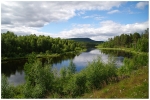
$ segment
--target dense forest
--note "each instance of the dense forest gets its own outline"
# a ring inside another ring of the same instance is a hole
[[[37,36],[34,34],[23,36],[18,36],[16,35],[12,32],[7,31],[6,33],[2,33],[1,36],[2,54],[2,58],[19,57],[23,57],[30,53],[35,52],[36,54],[40,54],[44,53],[48,54],[59,53],[57,54],[73,51],[79,51],[85,48],[85,45],[82,43],[76,42],[72,40],[63,39],[57,38],[53,38],[49,36],[47,36],[41,35]]]
[[[148,40],[149,36],[149,28],[146,29],[144,33],[140,34],[136,32],[133,34],[121,34],[120,36],[116,36],[113,38],[109,38],[108,41],[107,41],[104,43],[99,45],[105,48],[116,48],[120,47],[118,48],[122,47],[129,48],[134,48],[134,50],[141,52],[148,52],[148,46],[149,38]]]

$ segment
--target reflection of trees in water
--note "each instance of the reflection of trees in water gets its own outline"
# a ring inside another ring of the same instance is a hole
[[[4,63],[3,61],[2,64],[1,70],[2,68],[2,74],[4,74],[8,77],[10,77],[10,75],[15,75],[16,71],[18,71],[21,75],[23,71],[23,67],[26,61],[27,60],[22,59],[24,60],[12,60]]]
[[[102,49],[101,51],[102,53],[111,55],[116,56],[120,56],[129,58],[133,57],[133,54],[129,52],[127,52],[120,50],[106,50]]]
[[[15,75],[16,71],[17,71],[21,74],[22,74],[24,69],[24,64],[28,61],[24,59],[19,59],[21,60],[10,60],[6,62],[2,62],[2,68],[1,66],[2,72],[2,73],[6,75],[8,77],[10,77],[10,75]],[[50,58],[37,58],[42,62],[43,66],[45,64],[51,64],[51,65],[55,63],[62,63],[63,60],[73,59],[76,55],[80,55],[79,54],[67,53],[69,54],[64,54],[61,56]]]
[[[64,60],[73,59],[76,55],[77,54],[70,53],[69,54],[65,54],[61,56],[50,58],[52,57],[48,58],[40,58],[40,62],[41,60],[43,64],[48,63],[46,64],[51,64],[51,65],[55,63],[60,63],[61,64]]]

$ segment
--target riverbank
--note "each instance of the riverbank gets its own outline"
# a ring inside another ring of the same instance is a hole
[[[103,88],[100,90],[94,90],[94,91],[90,93],[86,93],[82,96],[79,98],[129,98],[127,99],[132,98],[145,98],[145,99],[149,97],[148,88],[148,83],[149,85],[148,78],[149,80],[148,75],[148,66],[144,66],[146,67],[143,67],[133,72],[132,73],[129,78],[124,79],[117,83],[107,85]]]
[[[36,54],[36,57],[39,58],[50,58],[59,57],[64,55],[73,54],[77,54],[85,51],[88,49],[83,49],[81,50],[73,51],[57,54],[59,53],[49,54],[44,53],[42,54]],[[1,59],[2,63],[4,61],[15,60],[26,59],[27,60],[29,55],[31,54],[29,54],[24,57],[14,57],[12,58],[2,57],[2,61]]]
[[[112,50],[123,50],[121,51],[129,52],[135,54],[147,54],[147,52],[140,52],[136,51],[132,48],[104,48],[97,46],[96,47],[97,49],[101,49]]]
[[[119,69],[115,67],[115,63],[110,58],[107,64],[103,63],[101,59],[100,58],[96,59],[87,65],[85,69],[79,72],[70,74],[72,68],[77,67],[72,63],[71,63],[65,68],[60,69],[60,71],[52,70],[46,70],[50,68],[49,65],[44,65],[44,67],[39,67],[43,65],[41,63],[37,61],[33,63],[28,64],[28,69],[32,68],[25,73],[29,73],[31,74],[26,74],[26,77],[30,77],[35,84],[36,85],[28,84],[24,84],[16,87],[12,87],[13,89],[12,94],[14,95],[10,98],[147,98],[148,92],[148,77],[148,68],[146,68],[148,65],[148,56],[146,55],[138,54],[131,58],[125,58],[124,64],[125,65],[120,67]],[[146,79],[146,83],[139,83]],[[27,88],[23,88],[28,85],[29,86],[27,90],[23,90]],[[38,89],[42,91],[42,95],[39,91],[35,90]],[[61,73],[58,77],[56,73],[60,73],[59,72]],[[35,82],[35,81],[41,79],[42,81]],[[137,95],[134,94],[139,94],[139,97],[136,97]],[[34,93],[38,94],[35,97]],[[39,85],[43,87],[38,87]],[[51,87],[49,88],[47,90],[47,87]],[[125,93],[122,95],[123,91]],[[47,73],[48,74],[43,74],[43,73]],[[27,92],[22,92],[22,91],[26,91]],[[51,73],[48,72],[51,71]],[[49,79],[49,81],[46,80]],[[40,68],[45,68],[43,69]],[[47,77],[49,76],[50,78]],[[28,81],[27,79],[26,82]],[[120,92],[121,89],[121,94]],[[101,94],[98,93],[100,92]],[[32,94],[30,95],[27,94]]]

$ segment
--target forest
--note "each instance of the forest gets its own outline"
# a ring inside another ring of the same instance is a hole
[[[121,34],[120,36],[116,36],[113,38],[109,38],[108,41],[106,41],[105,43],[98,45],[105,48],[132,48],[137,51],[142,52],[148,52],[149,50],[148,44],[149,42],[149,38],[148,40],[149,36],[149,28],[147,28],[144,33],[140,34],[136,32],[132,34],[131,33],[129,34]]]
[[[76,42],[72,40],[63,39],[57,38],[53,38],[49,36],[47,36],[41,35],[37,36],[34,34],[23,36],[18,36],[12,32],[7,31],[6,33],[2,33],[1,35],[2,55],[2,59],[12,58],[17,57],[25,57],[29,54],[33,52],[35,52],[37,54],[61,54],[67,52],[76,51],[80,51],[84,49],[85,49],[85,44],[83,43]]]

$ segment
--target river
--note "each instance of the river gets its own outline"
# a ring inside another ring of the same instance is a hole
[[[60,70],[61,67],[68,66],[72,58],[74,64],[75,64],[77,71],[79,71],[85,68],[89,62],[91,62],[99,56],[100,56],[103,61],[103,62],[107,62],[108,60],[108,56],[111,54],[110,51],[94,49],[91,49],[85,52],[80,53],[79,55],[75,55],[67,58],[68,57],[62,58],[64,57],[59,58],[55,58],[55,61],[53,61],[52,66],[52,67],[58,69],[56,70]],[[2,62],[2,73],[6,75],[8,78],[8,82],[11,84],[16,85],[14,86],[21,84],[25,82],[25,74],[23,69],[24,63],[25,65],[26,60],[16,60],[18,61],[14,61],[8,62],[6,63]],[[126,55],[129,56],[129,54],[121,53],[120,54],[117,50],[117,53],[113,51],[114,54],[118,54],[117,55],[113,55],[113,56],[116,60],[116,66],[119,67],[122,65],[123,65],[123,60]]]

